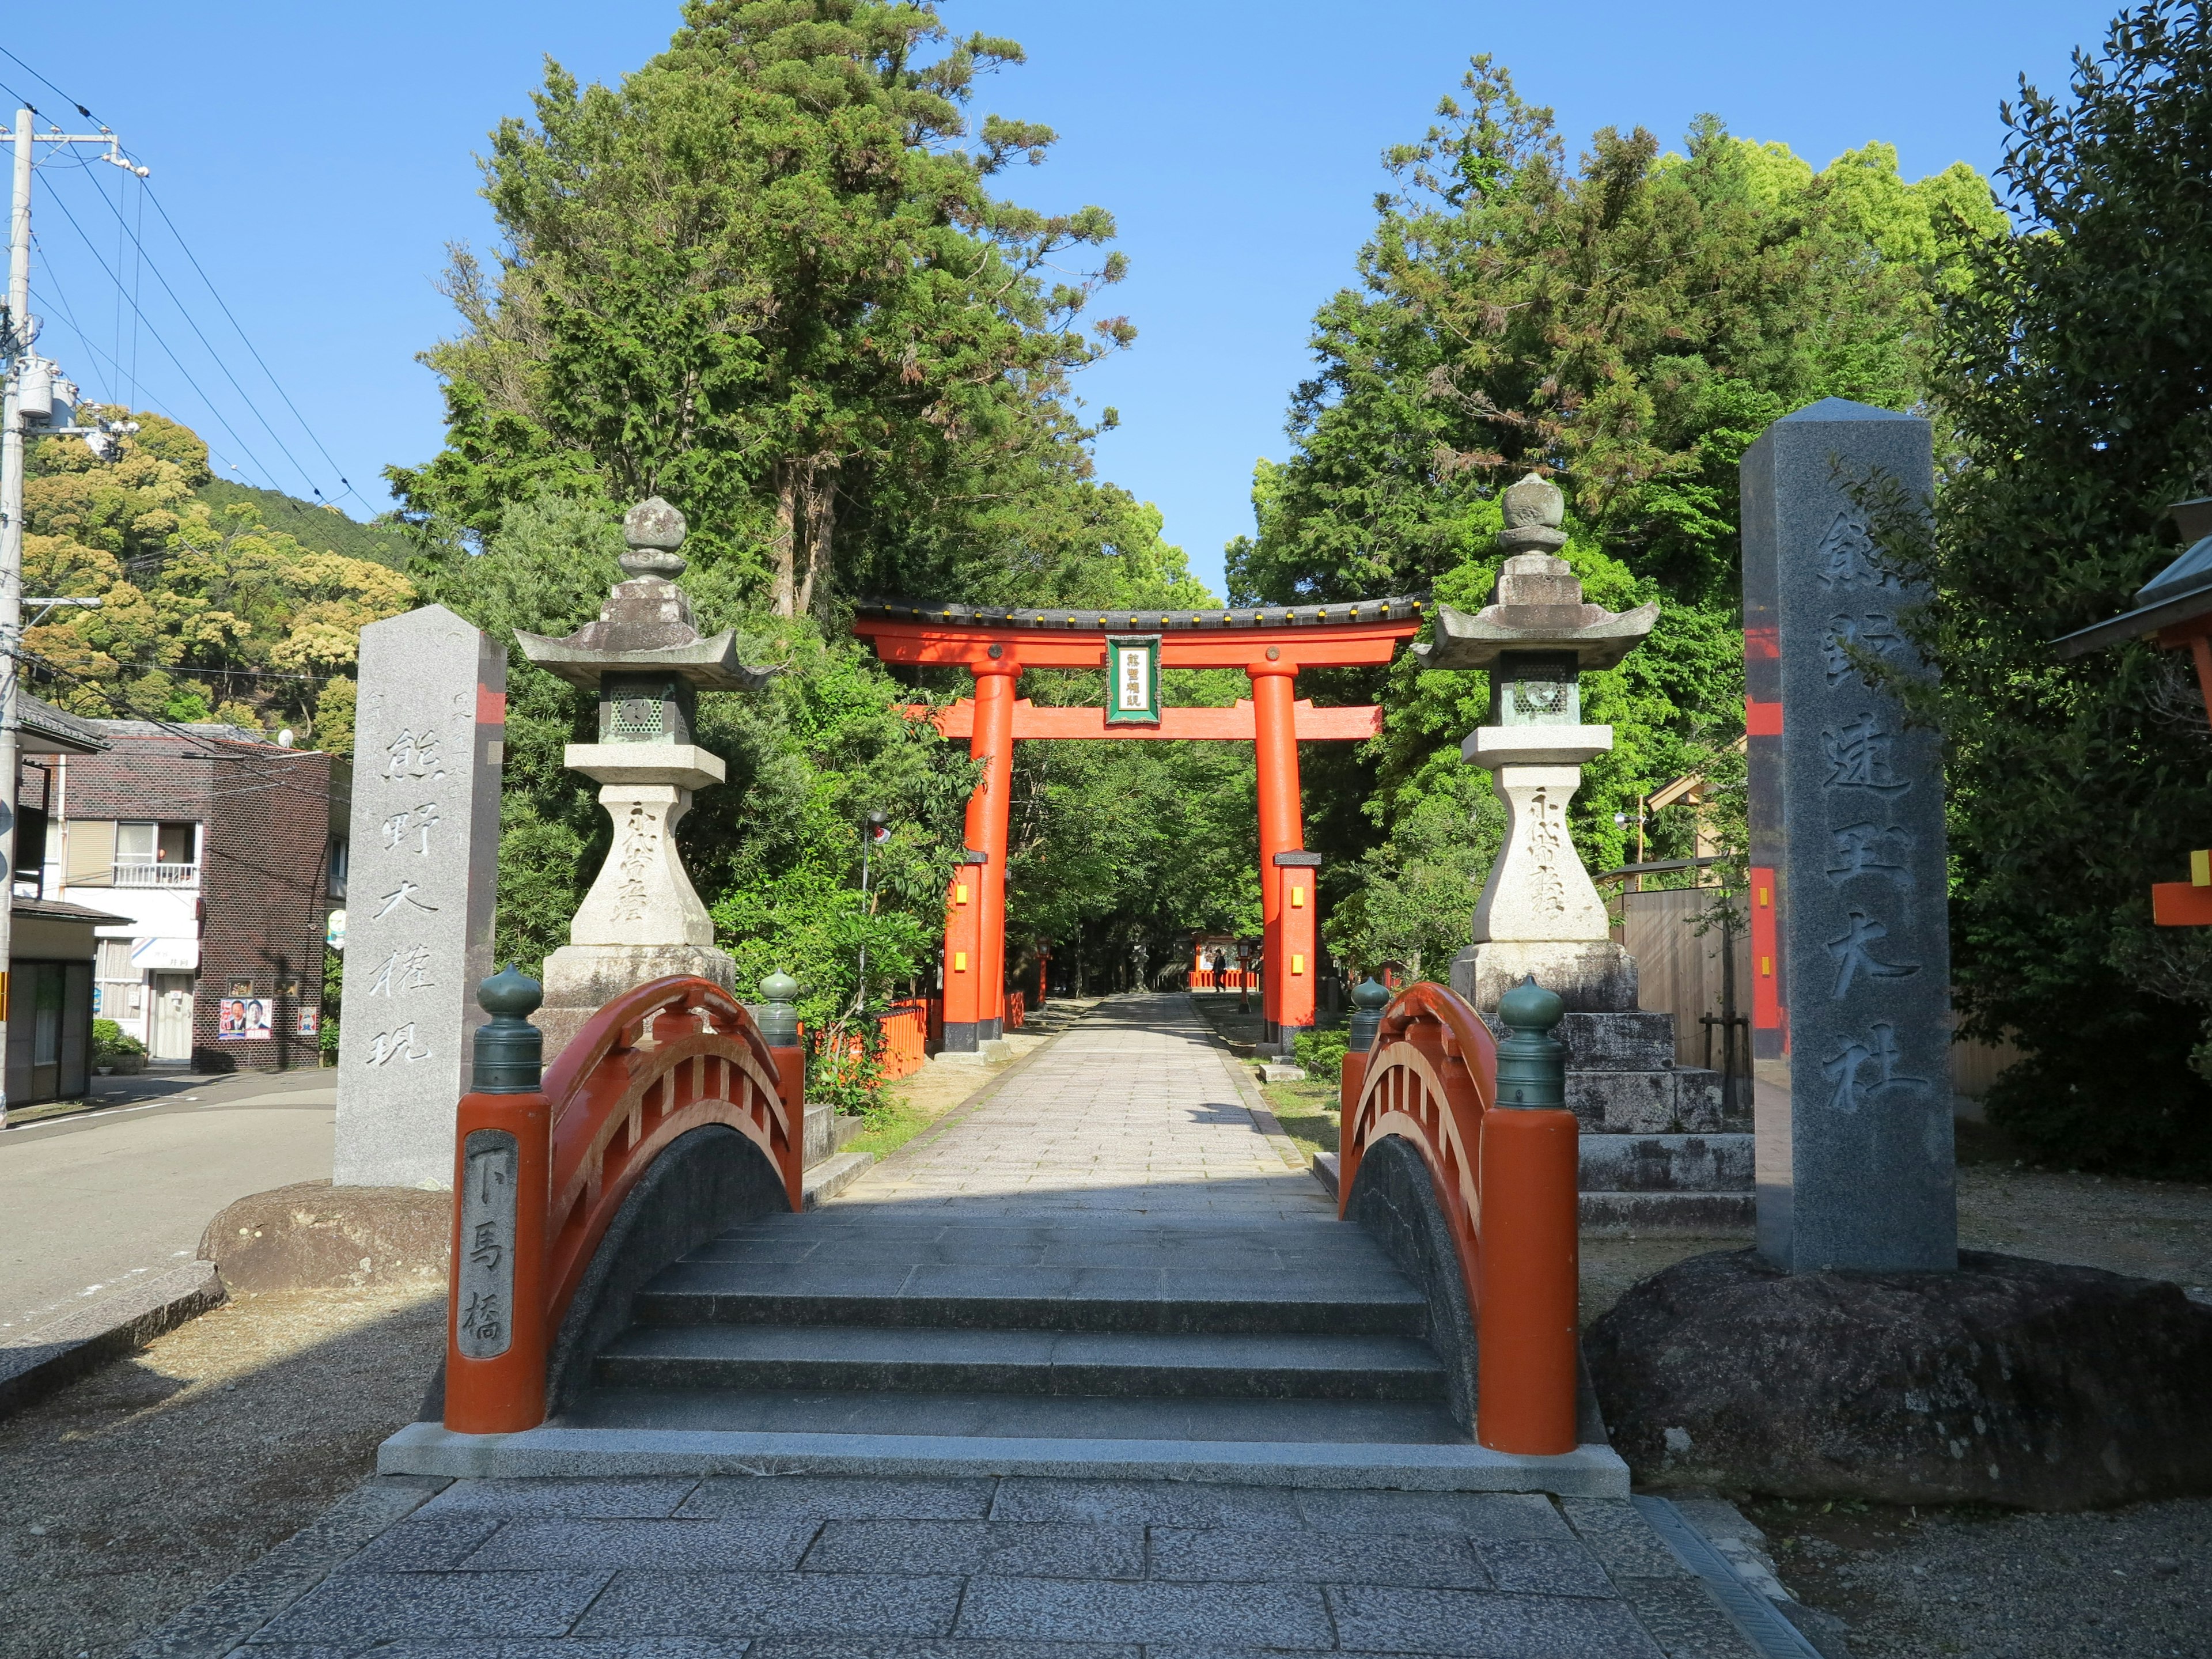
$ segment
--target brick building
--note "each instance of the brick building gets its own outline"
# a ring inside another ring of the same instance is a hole
[[[99,929],[98,1012],[145,1042],[156,1062],[186,1062],[202,1073],[318,1064],[325,944],[333,910],[343,905],[348,765],[331,755],[280,747],[234,726],[101,720],[87,722],[109,746],[99,755],[56,757],[45,793],[47,820],[41,892],[130,918]]]

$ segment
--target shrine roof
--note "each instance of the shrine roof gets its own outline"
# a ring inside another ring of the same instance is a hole
[[[1428,605],[1425,596],[1395,596],[1383,599],[1311,605],[1242,607],[1218,610],[1136,610],[1093,611],[1061,608],[1016,609],[864,599],[855,608],[858,618],[982,629],[1052,629],[1075,632],[1199,632],[1278,627],[1304,628],[1419,620]]]

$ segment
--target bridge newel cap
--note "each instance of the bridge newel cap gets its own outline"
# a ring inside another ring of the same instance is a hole
[[[543,988],[538,981],[520,972],[517,964],[511,963],[498,972],[479,982],[476,997],[480,1006],[495,1018],[526,1019],[543,1004]]]
[[[543,1032],[527,1019],[543,1002],[543,988],[538,980],[520,972],[514,963],[479,983],[476,999],[492,1018],[476,1031],[473,1042],[471,1085],[473,1091],[484,1094],[525,1094],[537,1091],[543,1079]]]
[[[1565,1012],[1564,1001],[1558,994],[1536,984],[1532,973],[1504,994],[1498,1006],[1500,1021],[1517,1033],[1540,1036],[1547,1035],[1559,1024]]]
[[[1376,1012],[1387,1006],[1392,994],[1389,987],[1376,980],[1370,975],[1352,988],[1349,998],[1362,1012]]]
[[[773,1048],[797,1047],[799,1038],[798,1012],[794,1005],[801,986],[794,978],[779,969],[764,977],[759,987],[763,1003],[756,1019],[763,1038]]]

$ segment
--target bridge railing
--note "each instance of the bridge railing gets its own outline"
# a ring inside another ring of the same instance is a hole
[[[455,1208],[444,1420],[448,1429],[479,1433],[520,1431],[544,1420],[547,1355],[596,1250],[623,1200],[660,1152],[680,1136],[710,1124],[725,1125],[753,1141],[779,1175],[792,1209],[802,1207],[805,1062],[799,1047],[771,1047],[744,1006],[711,981],[667,977],[623,993],[593,1015],[538,1079],[533,1029],[522,1018],[538,1005],[535,982],[507,974],[479,994],[495,1018],[478,1032],[476,1089],[459,1102],[456,1137]],[[501,1073],[486,1054],[526,1034],[532,1059]],[[500,1006],[496,988],[506,979],[529,988]]]
[[[1363,1157],[1385,1137],[1402,1137],[1427,1167],[1456,1255],[1477,1337],[1476,1439],[1492,1450],[1534,1455],[1565,1454],[1577,1446],[1578,1361],[1577,1119],[1564,1107],[1563,1050],[1547,1035],[1561,1016],[1559,998],[1528,983],[1508,993],[1500,1012],[1510,1029],[1504,1097],[1500,1101],[1500,1047],[1476,1011],[1446,987],[1420,982],[1401,992],[1385,1008],[1371,1048],[1346,1055],[1340,1082],[1340,1213],[1348,1211]]]

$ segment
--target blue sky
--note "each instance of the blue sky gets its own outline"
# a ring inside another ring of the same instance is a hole
[[[1006,192],[1046,209],[1097,203],[1115,213],[1133,274],[1105,302],[1139,327],[1133,350],[1085,372],[1079,389],[1092,407],[1117,406],[1124,424],[1099,442],[1100,472],[1158,506],[1197,572],[1218,590],[1223,543],[1250,527],[1248,485],[1255,458],[1283,455],[1285,396],[1309,368],[1307,328],[1316,306],[1352,277],[1387,144],[1415,137],[1476,52],[1509,64],[1526,97],[1553,106],[1571,147],[1600,125],[1645,125],[1672,143],[1698,112],[1716,112],[1740,135],[1784,142],[1817,165],[1875,137],[1896,143],[1909,178],[1964,160],[1990,170],[2002,143],[1997,108],[2023,71],[2048,91],[2063,88],[2071,49],[2100,40],[2113,0],[1861,0],[1849,7],[1776,3],[1516,5],[1407,0],[1258,5],[1127,0],[1085,6],[954,0],[947,21],[1020,40],[1030,62],[984,84],[978,108],[1048,123],[1062,137],[1048,165],[1007,179]],[[118,218],[138,209],[113,168],[42,170],[33,310],[48,320],[43,345],[95,394],[130,371],[133,321],[98,258],[137,283],[139,398],[200,428],[231,475],[305,494],[312,483],[361,517],[389,505],[380,468],[427,459],[441,441],[436,383],[412,358],[452,325],[434,283],[449,240],[493,241],[472,157],[501,115],[524,112],[545,53],[585,78],[613,79],[664,45],[677,9],[635,0],[474,0],[466,6],[390,0],[374,9],[224,3],[194,8],[15,8],[3,45],[89,107],[151,168],[155,194],[313,434],[291,416],[149,207],[147,270],[118,248]],[[63,113],[50,89],[0,58],[0,85]]]

